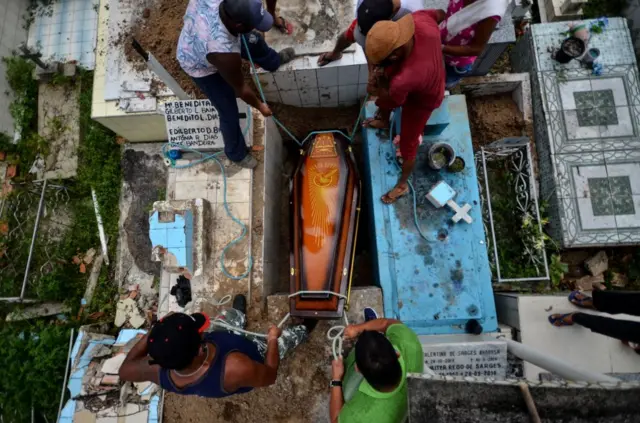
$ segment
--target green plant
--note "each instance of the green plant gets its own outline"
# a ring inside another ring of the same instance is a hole
[[[70,326],[50,324],[42,320],[36,323],[6,324],[0,328],[0,415],[5,422],[30,422],[32,407],[37,421],[55,421],[60,397],[60,390],[64,377],[70,332]]]
[[[74,81],[73,77],[64,75],[64,74],[60,72],[56,72],[52,77],[50,81],[49,80],[49,84],[54,86],[71,85],[75,82]]]
[[[627,6],[627,0],[589,0],[582,8],[583,12],[582,13],[583,19],[591,19],[601,17],[620,17]]]
[[[514,191],[515,177],[510,171],[505,168],[503,162],[488,162],[488,177],[491,190],[491,200],[501,278],[515,278],[534,277],[542,275],[542,267],[531,259],[531,255],[542,257],[542,252],[550,243],[550,238],[543,232],[531,213],[524,213],[519,209]],[[547,221],[543,214],[544,206],[540,206],[542,226],[546,225]]]
[[[562,259],[559,254],[552,254],[549,265],[549,269],[552,286],[558,289],[563,278],[565,273],[568,272],[568,265],[560,260]]]

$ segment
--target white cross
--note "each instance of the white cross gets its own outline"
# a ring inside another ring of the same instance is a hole
[[[468,213],[472,207],[466,202],[462,208],[452,199],[447,201],[447,205],[456,213],[452,218],[452,222],[456,223],[462,219],[470,225],[473,221],[471,217]]]

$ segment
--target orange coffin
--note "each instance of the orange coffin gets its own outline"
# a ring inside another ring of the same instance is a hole
[[[349,288],[360,203],[360,181],[355,160],[347,139],[338,133],[325,133],[316,135],[305,146],[302,157],[293,176],[291,195],[292,236],[290,259],[291,263],[290,294],[301,293],[290,298],[290,312],[293,317],[337,318],[342,316],[346,301],[343,297],[317,291],[329,291],[346,296]]]

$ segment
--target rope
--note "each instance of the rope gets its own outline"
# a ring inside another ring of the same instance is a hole
[[[221,319],[217,318],[212,321],[212,325],[217,326],[230,331],[234,332],[238,332],[247,335],[262,338],[267,338],[269,334],[265,334],[254,332],[239,328],[236,326],[232,325]],[[281,328],[284,324],[290,317],[290,315],[288,312],[283,319],[278,323],[277,327]]]
[[[343,316],[345,324],[344,326],[338,325],[331,327],[327,332],[327,339],[332,342],[332,351],[334,359],[335,360],[342,356],[343,348],[344,331],[346,327],[349,323],[347,316],[345,312],[343,312]]]
[[[314,135],[325,133],[339,133],[345,137],[352,144],[356,132],[364,109],[369,97],[368,93],[365,97],[362,107],[360,108],[358,116],[350,135],[347,135],[338,130],[320,131],[312,131],[301,141],[298,140],[286,126],[273,115],[270,116],[276,124],[292,139],[301,147],[303,146],[307,139]],[[258,89],[262,102],[267,104],[261,83],[257,76],[255,65],[247,43],[245,35],[241,35],[242,42],[245,48],[251,66],[252,74],[255,84]]]
[[[313,290],[303,290],[295,292],[289,295],[288,298],[292,298],[298,296],[298,295],[309,294],[326,294],[333,295],[346,300],[347,296],[343,294],[330,291],[321,290],[317,291]]]
[[[226,214],[238,225],[242,228],[241,234],[226,245],[220,257],[221,270],[226,277],[233,280],[242,280],[250,274],[253,266],[253,258],[249,251],[247,271],[240,275],[232,275],[227,269],[225,265],[225,258],[228,250],[243,239],[247,235],[248,231],[246,225],[231,213],[227,201],[227,182],[226,173],[224,167],[217,157],[223,152],[217,152],[209,155],[205,155],[199,151],[183,145],[168,143],[163,146],[163,154],[173,168],[180,169],[188,168],[208,160],[212,160],[219,166],[222,175],[224,198],[223,202]],[[175,147],[195,153],[203,157],[201,159],[182,165],[176,165],[175,160],[171,159],[168,153],[167,147]],[[225,296],[221,302],[230,296]],[[225,303],[229,301],[228,299]]]
[[[336,359],[340,356],[342,356],[343,334],[345,329],[349,324],[346,312],[343,311],[343,316],[345,324],[344,326],[338,325],[331,327],[327,332],[327,339],[332,342],[332,350],[334,359]],[[347,300],[347,296],[336,292],[323,290],[317,291],[301,290],[289,295],[288,298],[292,298],[302,294],[329,294]]]

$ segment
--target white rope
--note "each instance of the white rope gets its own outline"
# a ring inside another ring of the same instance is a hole
[[[215,306],[221,306],[231,302],[232,298],[232,296],[230,295],[226,295],[219,300],[219,301],[214,298],[213,298],[209,301]]]
[[[219,318],[217,318],[211,322],[212,325],[220,327],[233,332],[238,332],[247,335],[263,338],[267,338],[269,334],[264,334],[250,331],[239,328],[237,326],[231,325],[224,320]],[[284,323],[289,319],[290,315],[288,312],[283,319],[278,323],[277,327],[281,328]]]
[[[295,296],[306,294],[326,294],[333,295],[346,300],[347,296],[343,294],[334,292],[332,291],[325,291],[323,290],[319,291],[315,291],[301,290],[289,295],[288,298],[297,297]]]
[[[345,322],[345,326],[338,325],[331,327],[327,332],[327,339],[332,342],[332,351],[334,359],[335,360],[342,356],[343,337],[345,328],[349,325],[349,323],[346,312],[343,312],[343,317]]]

